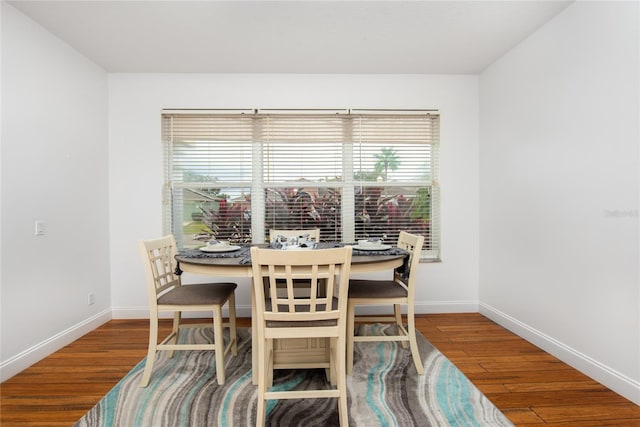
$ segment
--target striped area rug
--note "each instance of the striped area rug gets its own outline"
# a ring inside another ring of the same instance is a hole
[[[157,427],[202,426],[255,426],[257,387],[251,384],[251,352],[250,329],[241,327],[238,331],[239,341],[238,356],[227,358],[227,381],[220,387],[216,381],[214,352],[190,351],[177,352],[171,360],[164,351],[158,355],[149,386],[145,388],[138,387],[145,361],[140,363],[107,394],[101,401],[76,423],[74,427],[149,426]],[[421,426],[509,426],[513,425],[456,367],[423,337],[419,335],[418,339],[426,374],[417,376],[408,348],[404,349],[397,343],[356,343],[353,375],[347,377],[350,426]],[[295,400],[269,401],[267,421],[270,426],[338,426],[337,399],[305,399]],[[274,375],[274,387],[280,389],[301,389],[322,384],[328,387],[323,369],[306,371],[277,371]],[[360,333],[384,334],[388,327],[380,325],[360,326]],[[188,340],[211,340],[212,330],[194,330]]]

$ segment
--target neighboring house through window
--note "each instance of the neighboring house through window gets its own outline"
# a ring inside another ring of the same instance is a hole
[[[321,228],[321,240],[351,242],[368,238],[383,238],[386,243],[395,243],[400,229],[425,236],[423,259],[438,259],[440,251],[440,229],[438,171],[439,137],[439,115],[437,111],[394,111],[350,110],[324,111],[290,110],[184,111],[163,111],[162,132],[165,154],[164,230],[174,234],[180,248],[197,246],[212,238],[230,240],[242,243],[265,243],[270,228],[287,229]]]

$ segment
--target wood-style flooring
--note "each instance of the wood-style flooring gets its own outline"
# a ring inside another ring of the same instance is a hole
[[[640,427],[640,407],[629,401],[479,314],[425,314],[417,319],[417,325],[422,334],[442,352],[518,427],[592,427],[599,426]],[[131,368],[145,357],[148,337],[148,320],[112,320],[104,325],[10,379],[0,385],[0,426],[5,427],[23,426],[42,427],[70,426],[103,397]],[[241,319],[238,326],[249,326],[249,319]],[[161,326],[163,334],[169,327],[168,321]]]

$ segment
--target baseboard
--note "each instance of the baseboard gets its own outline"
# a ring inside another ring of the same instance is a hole
[[[556,357],[576,369],[638,405],[640,405],[640,382],[630,378],[580,352],[529,326],[487,304],[480,303],[480,313],[490,319],[526,340]]]
[[[0,381],[3,382],[67,345],[86,334],[97,328],[111,319],[111,309],[108,308],[85,320],[29,348],[1,363],[0,366]]]
[[[431,314],[454,313],[478,313],[478,303],[475,301],[437,301],[435,302],[418,302],[414,303],[415,314]],[[390,313],[390,304],[375,306],[357,306],[357,314],[370,315]]]
[[[415,312],[421,314],[433,314],[456,313],[477,313],[479,308],[477,301],[436,301],[434,302],[415,302],[414,306],[415,308]]]
[[[112,319],[149,319],[149,308],[146,306],[129,306],[127,307],[112,307]],[[236,305],[236,311],[237,317],[244,317],[251,318],[251,307],[248,305]],[[193,312],[184,314],[184,318],[199,318],[211,316],[211,313],[203,312]],[[172,318],[172,312],[161,312],[159,315],[160,318]],[[228,311],[225,306],[223,309],[223,316],[228,315]]]
[[[419,302],[414,305],[417,314],[450,313],[478,313],[478,303],[474,301],[440,301],[438,302],[421,303]],[[126,306],[124,307],[112,307],[112,319],[149,319],[149,309],[145,306]],[[251,307],[248,305],[236,305],[237,317],[251,317]],[[371,307],[361,307],[357,309],[364,314],[379,314],[385,312],[383,308],[373,306]],[[185,313],[185,318],[199,318],[209,316],[209,314],[204,312]],[[159,314],[161,318],[171,318],[172,314],[168,312]],[[224,307],[222,315],[227,315],[228,311]]]

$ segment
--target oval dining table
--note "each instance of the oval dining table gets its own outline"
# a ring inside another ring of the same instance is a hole
[[[179,272],[221,277],[237,277],[252,278],[252,267],[249,254],[250,246],[244,246],[235,251],[208,253],[193,249],[180,251],[176,256]],[[359,250],[354,248],[350,273],[355,274],[388,271],[401,267],[410,253],[392,245],[388,250]],[[281,343],[274,350],[274,358],[284,361],[294,369],[297,363],[304,367],[314,362],[320,363],[328,359],[328,349],[325,343],[310,338],[306,343],[293,342],[289,343]],[[256,318],[255,296],[251,285],[251,319]],[[257,366],[257,352],[252,350],[252,366]],[[253,384],[257,384],[257,372],[253,368],[252,373]],[[255,322],[251,322],[252,328],[252,336],[256,336]],[[342,244],[324,244],[324,247],[335,247]],[[266,243],[259,246],[266,247]]]

